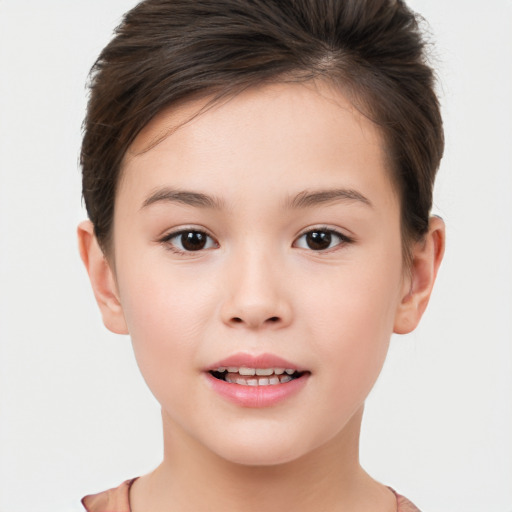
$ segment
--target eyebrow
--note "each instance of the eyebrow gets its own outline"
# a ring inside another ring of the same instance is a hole
[[[304,190],[286,201],[286,206],[291,209],[298,209],[311,207],[322,204],[341,201],[355,201],[371,207],[373,206],[369,199],[357,191],[352,189],[327,189],[314,191]],[[214,209],[221,209],[224,205],[224,201],[216,197],[197,192],[183,190],[179,190],[166,187],[155,191],[143,202],[142,209],[159,202],[164,202],[179,203],[194,207]]]
[[[327,189],[312,191],[304,190],[289,200],[287,205],[292,209],[306,208],[322,204],[341,201],[354,201],[362,203],[367,206],[372,207],[373,206],[370,200],[358,191],[351,189]]]
[[[190,206],[204,208],[221,209],[223,205],[223,201],[217,198],[202,193],[189,191],[180,190],[164,187],[166,188],[159,189],[152,193],[144,202],[141,209],[145,208],[155,203],[162,202],[171,202],[184,204]]]

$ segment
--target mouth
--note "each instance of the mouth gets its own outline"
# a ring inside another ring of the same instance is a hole
[[[306,387],[312,371],[271,353],[257,354],[237,353],[219,361],[204,369],[204,374],[211,389],[223,398],[241,407],[256,408],[274,407],[286,402]]]
[[[228,383],[254,387],[261,386],[273,386],[287,383],[300,378],[308,372],[295,370],[297,369],[276,367],[266,368],[259,368],[227,366],[227,367],[222,366],[208,371],[214,378]]]

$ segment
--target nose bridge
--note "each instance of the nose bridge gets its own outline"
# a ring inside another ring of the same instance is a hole
[[[239,325],[254,329],[273,326],[281,327],[289,323],[291,316],[291,306],[288,301],[284,277],[280,275],[284,265],[278,255],[278,251],[273,251],[262,244],[252,244],[245,245],[234,251],[228,265],[226,283],[226,296],[222,309],[223,320],[232,326]]]

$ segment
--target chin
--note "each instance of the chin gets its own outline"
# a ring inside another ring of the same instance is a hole
[[[284,440],[276,436],[252,436],[247,435],[238,437],[233,436],[224,443],[219,446],[212,447],[214,452],[223,459],[229,462],[245,466],[276,466],[292,462],[302,457],[315,448],[313,447],[305,446],[297,439],[290,435]]]
[[[275,466],[292,462],[298,458],[298,455],[290,453],[273,453],[271,448],[267,448],[263,451],[258,451],[250,450],[234,452],[227,455],[225,459],[232,463],[247,466],[260,467],[271,466]]]

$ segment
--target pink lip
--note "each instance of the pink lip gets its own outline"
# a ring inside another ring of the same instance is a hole
[[[204,374],[211,389],[225,399],[241,407],[256,408],[273,407],[299,392],[306,384],[310,375],[309,371],[279,357],[271,354],[263,354],[256,356],[248,354],[239,353],[219,361],[205,369]],[[229,366],[255,368],[276,368],[293,369],[299,372],[305,372],[300,377],[285,383],[265,386],[248,386],[231,383],[215,378],[210,371],[220,367],[227,367]]]
[[[207,367],[205,371],[215,370],[215,368],[232,366],[233,367],[262,368],[276,368],[293,369],[300,372],[307,371],[307,369],[298,367],[297,365],[273,354],[266,354],[254,355],[243,353],[236,353]]]

